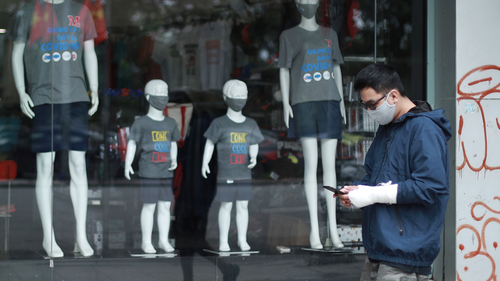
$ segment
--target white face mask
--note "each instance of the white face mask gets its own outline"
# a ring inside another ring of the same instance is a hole
[[[387,101],[390,93],[388,93],[386,99],[382,105],[378,107],[374,110],[367,110],[368,114],[373,120],[381,125],[386,125],[390,123],[394,118],[395,111],[396,107],[396,103],[392,105],[390,105]]]

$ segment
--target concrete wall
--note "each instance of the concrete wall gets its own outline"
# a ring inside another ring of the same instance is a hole
[[[456,192],[456,209],[455,278],[446,274],[446,280],[496,280],[496,276],[500,276],[500,249],[498,244],[500,240],[500,27],[498,13],[500,9],[500,0],[456,0],[456,78],[455,100],[456,107],[455,148],[456,164],[455,168]]]

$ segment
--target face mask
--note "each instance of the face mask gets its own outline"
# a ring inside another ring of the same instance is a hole
[[[242,110],[246,103],[247,99],[238,99],[230,98],[226,96],[225,102],[230,108],[236,112],[238,112]]]
[[[149,95],[149,100],[148,100],[150,105],[159,110],[164,110],[168,103],[169,97],[167,96],[157,96]]]
[[[310,19],[314,17],[319,4],[297,4],[299,12],[305,17],[305,18]]]
[[[389,105],[387,101],[387,100],[389,96],[388,94],[387,97],[383,104],[375,109],[376,110],[368,110],[367,112],[368,114],[373,120],[381,125],[385,125],[390,123],[394,118],[395,111],[396,107],[396,104],[392,105]]]

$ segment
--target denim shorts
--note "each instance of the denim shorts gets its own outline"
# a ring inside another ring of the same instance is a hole
[[[64,150],[87,151],[88,137],[88,102],[76,102],[65,104],[44,104],[33,107],[34,116],[32,125],[32,152],[47,152]]]
[[[287,135],[290,138],[310,137],[317,138],[342,139],[343,121],[340,109],[340,102],[336,101],[315,101],[311,102],[298,103],[292,106],[294,118],[290,118],[289,127]]]

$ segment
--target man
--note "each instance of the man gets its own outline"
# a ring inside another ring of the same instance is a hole
[[[356,182],[341,189],[347,194],[339,196],[341,203],[348,208],[352,205],[363,209],[363,241],[368,257],[360,280],[428,280],[431,270],[431,266],[440,249],[440,233],[443,225],[446,207],[449,195],[447,140],[451,138],[451,127],[449,121],[445,118],[443,109],[433,110],[426,101],[412,101],[406,96],[399,75],[390,67],[379,64],[372,64],[361,70],[355,78],[354,89],[360,92],[362,105],[373,120],[380,125],[375,138],[366,156],[365,167],[367,174],[361,182]]]

